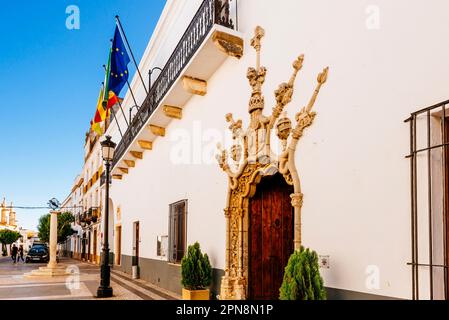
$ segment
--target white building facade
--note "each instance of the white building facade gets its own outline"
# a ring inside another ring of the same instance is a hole
[[[344,5],[335,1],[285,0],[279,3],[265,0],[222,1],[208,0],[169,0],[138,67],[144,75],[155,67],[162,68],[161,76],[155,71],[151,88],[137,76],[130,83],[140,108],[128,128],[120,112],[116,114],[123,136],[113,120],[106,132],[118,145],[113,166],[110,199],[110,245],[114,255],[114,267],[128,273],[137,268],[142,279],[179,293],[181,288],[180,261],[189,245],[198,241],[210,258],[214,269],[213,294],[223,299],[251,299],[274,298],[289,254],[300,245],[313,249],[320,255],[321,271],[330,299],[444,299],[448,297],[448,246],[447,173],[445,101],[420,113],[415,112],[446,99],[449,80],[449,26],[446,22],[447,1],[347,1]],[[101,166],[99,148],[94,147],[89,152],[83,172],[84,183],[83,208],[102,207],[101,186],[90,182]],[[228,155],[242,161],[217,162],[216,155],[223,156],[216,144],[232,150]],[[135,104],[128,91],[122,103],[125,116]],[[244,165],[250,155],[259,155],[260,148],[273,151],[253,160],[254,167]],[[243,129],[246,141],[240,150],[232,145]],[[100,232],[93,227],[97,243],[88,254],[99,255]],[[288,158],[281,157],[294,143]],[[246,168],[251,177],[243,182]],[[276,100],[284,93],[287,101]],[[287,115],[293,130],[288,131]],[[241,203],[232,202],[238,195]]]
[[[63,244],[61,244],[63,255],[68,256],[72,258],[80,258],[82,249],[81,243],[81,239],[83,232],[82,228],[79,224],[79,217],[83,212],[83,184],[84,180],[79,174],[75,179],[70,193],[61,205],[63,212],[69,212],[74,215],[75,219],[71,226],[74,234],[67,238],[67,241]]]
[[[105,178],[103,170],[103,161],[101,155],[100,138],[95,132],[91,131],[86,134],[84,156],[84,164],[80,175],[77,176],[70,193],[61,205],[61,212],[72,212],[75,221],[72,224],[73,233],[62,246],[66,256],[96,264],[100,263],[101,252],[103,237],[101,222],[101,213],[103,209],[102,203]]]
[[[101,155],[101,150],[99,141],[100,137],[94,132],[90,132],[86,138],[84,162],[82,173],[84,184],[82,191],[82,205],[83,211],[78,218],[76,222],[82,229],[80,238],[81,248],[80,252],[82,259],[96,264],[100,264],[101,245],[102,241],[101,214],[103,198],[104,176],[102,180],[103,168],[103,163]]]

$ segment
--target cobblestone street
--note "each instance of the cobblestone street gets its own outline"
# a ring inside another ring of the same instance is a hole
[[[65,267],[73,273],[70,276],[54,277],[27,278],[23,275],[46,264],[27,264],[22,262],[14,264],[10,257],[0,257],[0,300],[91,300],[96,299],[96,291],[100,282],[100,271],[98,266],[70,259],[62,259],[60,265]],[[114,290],[114,296],[111,300],[175,300],[181,298],[174,294],[152,285],[141,280],[132,280],[129,276],[117,271],[111,271],[111,285]]]

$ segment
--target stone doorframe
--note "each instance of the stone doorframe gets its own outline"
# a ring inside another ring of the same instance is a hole
[[[223,149],[217,159],[222,169],[228,175],[229,183],[227,205],[224,211],[226,220],[226,240],[225,273],[221,283],[220,300],[245,300],[248,296],[248,283],[249,201],[255,194],[257,186],[263,177],[273,175],[279,172],[288,184],[294,187],[294,192],[291,196],[294,213],[294,249],[299,250],[301,246],[301,211],[303,200],[300,179],[296,168],[295,159],[296,147],[306,128],[312,125],[316,115],[312,110],[322,85],[326,82],[329,68],[325,68],[318,76],[316,88],[307,106],[296,114],[296,126],[292,128],[292,122],[284,111],[285,106],[291,102],[294,89],[294,83],[298,73],[302,69],[304,58],[302,54],[293,63],[293,74],[288,83],[282,83],[275,92],[276,103],[271,116],[267,117],[262,114],[265,105],[262,87],[265,81],[267,69],[260,66],[261,41],[266,33],[261,27],[257,27],[250,45],[256,50],[257,56],[256,68],[249,68],[247,77],[252,88],[251,98],[249,103],[250,123],[247,129],[243,130],[241,120],[234,121],[232,114],[228,114],[226,118],[232,132],[234,143],[229,153]],[[279,156],[274,154],[271,149],[271,134],[275,126],[277,136],[281,142],[282,150]]]

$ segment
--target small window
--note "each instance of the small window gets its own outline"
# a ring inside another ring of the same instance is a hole
[[[168,236],[158,236],[157,239],[157,256],[160,257],[165,257],[167,256],[168,242]]]
[[[181,262],[186,250],[186,236],[187,204],[187,200],[184,200],[170,205],[169,230],[169,261],[173,263],[177,263]]]

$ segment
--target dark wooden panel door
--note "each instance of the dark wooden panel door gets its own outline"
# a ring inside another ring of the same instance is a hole
[[[116,259],[116,263],[119,267],[121,264],[121,244],[122,230],[121,226],[117,226],[117,232],[116,230],[117,238],[117,250]]]
[[[132,265],[134,266],[138,266],[139,264],[139,251],[140,227],[140,222],[134,222],[133,240],[133,258]]]
[[[97,263],[97,234],[97,230],[94,230],[93,241],[93,259],[92,259],[94,263]]]
[[[264,178],[257,187],[257,191],[254,197],[250,201],[249,210],[250,214],[249,239],[249,273],[248,277],[249,283],[249,298],[252,300],[258,300],[279,299],[279,291],[283,278],[284,270],[290,256],[294,252],[293,239],[294,235],[293,228],[293,210],[290,196],[293,192],[293,188],[287,184],[281,175],[277,174],[275,176]]]
[[[88,249],[87,258],[88,261],[91,261],[91,232],[89,232],[88,235],[88,240],[87,245]]]

